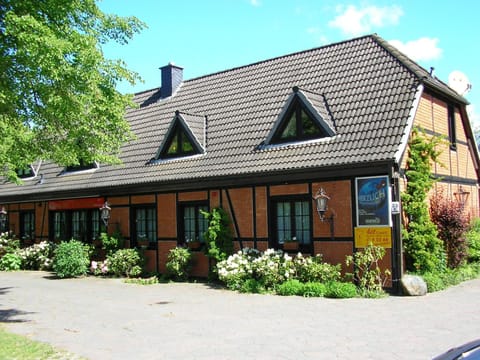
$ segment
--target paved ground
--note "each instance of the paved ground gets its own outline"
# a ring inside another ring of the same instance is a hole
[[[2,272],[0,276],[0,320],[10,330],[54,345],[90,359],[324,359],[429,359],[451,347],[480,337],[480,280],[469,281],[441,292],[421,297],[389,297],[381,299],[336,299],[246,295],[213,288],[203,284],[163,284],[147,286],[126,284],[117,279],[84,278],[80,279],[57,280],[42,272]]]

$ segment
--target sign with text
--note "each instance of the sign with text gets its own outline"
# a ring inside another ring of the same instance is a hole
[[[387,248],[392,248],[392,227],[355,227],[355,248],[364,248],[370,244]]]
[[[365,226],[369,227],[378,226],[391,226],[390,199],[390,192],[388,176],[375,176],[373,177],[362,177],[356,178],[356,199],[357,221],[357,226]]]

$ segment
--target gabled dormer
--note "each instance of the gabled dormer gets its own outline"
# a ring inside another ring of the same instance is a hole
[[[178,158],[203,154],[205,151],[205,141],[206,137],[205,133],[206,127],[206,116],[185,113],[178,111],[176,111],[164,138],[161,144],[154,160]]]
[[[301,142],[329,137],[336,135],[335,126],[325,99],[322,95],[314,93],[294,87],[292,92],[286,102],[265,142],[266,145],[274,145],[279,144]]]

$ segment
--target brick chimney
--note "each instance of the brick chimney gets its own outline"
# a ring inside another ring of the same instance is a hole
[[[169,64],[160,68],[161,72],[161,97],[166,98],[172,96],[182,82],[183,80],[183,68],[177,66],[170,62]]]

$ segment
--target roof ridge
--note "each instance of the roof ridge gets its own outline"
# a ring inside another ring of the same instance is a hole
[[[347,39],[325,45],[299,51],[293,52],[275,57],[257,61],[252,63],[234,67],[227,69],[222,70],[207,74],[202,75],[189,79],[183,81],[183,83],[192,82],[201,79],[221,74],[226,73],[245,68],[257,65],[264,63],[294,56],[305,53],[316,51],[320,49],[324,49],[352,42],[358,41],[365,38],[372,38],[375,34],[370,34],[348,39]],[[161,87],[153,87],[155,88],[145,90],[138,92],[134,93],[134,97],[135,96],[148,92],[155,90],[159,90]]]
[[[282,55],[262,60],[257,61],[249,64],[238,66],[232,68],[221,70],[216,72],[195,77],[191,79],[185,80],[185,82],[195,81],[200,79],[225,73],[252,66],[258,65],[264,63],[281,59],[286,58],[304,53],[312,52],[320,49],[324,49],[346,43],[358,41],[362,39],[372,37],[374,34],[369,34],[354,38],[343,40],[325,45],[299,51],[297,51]]]
[[[190,112],[180,110],[176,110],[175,113],[178,114],[183,114],[192,116],[201,117],[205,117],[208,115],[202,114],[201,114]]]

